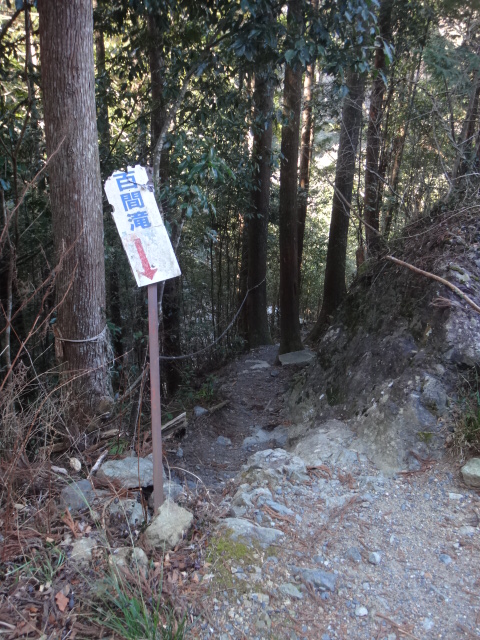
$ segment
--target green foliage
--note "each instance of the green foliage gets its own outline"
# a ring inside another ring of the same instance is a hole
[[[147,598],[142,590],[140,577],[128,580],[117,572],[113,572],[105,582],[105,586],[100,603],[97,608],[97,622],[126,640],[137,640],[141,638],[148,640],[180,640],[185,637],[186,629],[186,620],[176,621],[173,611],[164,603],[161,592],[161,586]]]

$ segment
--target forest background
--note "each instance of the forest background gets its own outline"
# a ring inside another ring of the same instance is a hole
[[[140,400],[146,413],[147,290],[136,287],[101,185],[113,171],[137,164],[150,166],[157,198],[183,273],[160,287],[161,355],[176,359],[162,360],[163,397],[182,406],[194,395],[196,375],[213,369],[234,352],[280,340],[280,353],[302,349],[303,324],[314,342],[331,321],[354,275],[366,260],[380,260],[413,220],[447,210],[466,210],[478,196],[480,148],[480,17],[478,4],[446,0],[339,0],[241,1],[98,0],[93,8],[88,0],[23,2],[2,0],[0,20],[1,95],[0,104],[0,398],[1,450],[8,455],[20,446],[34,452],[61,439],[80,444],[86,431],[98,428],[98,417],[119,416],[127,427],[135,428]]]

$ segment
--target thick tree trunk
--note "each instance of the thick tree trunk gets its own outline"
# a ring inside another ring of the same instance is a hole
[[[364,211],[365,220],[367,224],[365,228],[367,248],[368,254],[374,254],[379,248],[379,221],[377,204],[378,198],[378,167],[383,116],[383,99],[385,90],[384,75],[386,64],[383,42],[389,39],[391,26],[391,17],[393,6],[393,0],[382,0],[380,5],[379,16],[380,45],[376,48],[374,66],[377,74],[373,82],[370,100],[370,107],[366,146],[365,188]]]
[[[298,62],[293,66],[286,63],[285,70],[283,111],[286,122],[282,128],[280,183],[280,206],[279,210],[280,226],[280,354],[303,349],[300,332],[299,313],[298,236],[297,185],[297,173],[299,146],[301,104],[302,94],[302,68]],[[302,2],[298,0],[289,0],[287,20],[289,30],[293,37],[300,35],[302,28]]]
[[[349,70],[347,77],[347,85],[349,92],[345,99],[342,111],[342,118],[335,181],[325,275],[322,307],[317,321],[309,337],[313,340],[318,339],[326,325],[330,323],[331,317],[346,295],[346,258],[348,234],[357,149],[362,117],[362,107],[364,96],[364,76]]]
[[[249,220],[247,229],[248,239],[248,287],[251,291],[247,300],[248,340],[250,348],[272,343],[268,324],[266,279],[268,226],[270,195],[271,161],[271,151],[273,134],[271,118],[273,107],[273,76],[269,69],[258,72],[255,77],[254,102],[255,107],[254,132],[252,159],[254,167],[254,186],[252,194],[252,215]]]
[[[38,6],[40,17],[40,44],[46,142],[48,155],[51,159],[49,166],[49,176],[55,250],[58,267],[56,299],[59,306],[55,328],[57,353],[60,358],[64,375],[71,382],[72,398],[79,409],[87,415],[105,410],[112,395],[107,366],[108,332],[105,319],[105,280],[103,234],[102,197],[95,104],[92,4],[90,0],[71,0],[65,3],[54,0],[40,0]],[[82,421],[82,416],[76,412],[77,423]]]

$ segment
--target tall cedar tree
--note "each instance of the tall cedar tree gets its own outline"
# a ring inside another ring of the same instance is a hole
[[[365,188],[364,207],[366,243],[368,252],[373,255],[379,248],[380,233],[378,198],[378,187],[379,183],[378,170],[381,141],[381,133],[383,118],[383,101],[385,89],[385,80],[386,60],[384,49],[384,42],[390,40],[392,8],[394,4],[393,0],[382,0],[379,11],[379,43],[376,48],[374,64],[376,75],[373,81],[370,99],[370,107],[366,143]]]
[[[255,85],[253,98],[255,111],[254,118],[254,131],[252,157],[254,168],[254,188],[252,194],[252,204],[253,210],[247,226],[248,242],[248,286],[251,290],[247,299],[248,335],[248,340],[250,348],[272,343],[268,324],[266,279],[268,224],[270,198],[271,154],[273,134],[272,124],[273,96],[273,73],[267,68],[255,73]]]
[[[335,181],[325,274],[322,307],[319,317],[310,335],[310,339],[317,340],[333,314],[346,295],[346,258],[348,234],[357,149],[362,117],[362,107],[364,96],[364,88],[365,80],[364,75],[351,71],[347,72],[346,83],[348,93],[344,101],[342,111],[340,137],[336,169]]]
[[[64,3],[53,0],[39,0],[41,66],[46,143],[49,159],[49,176],[53,234],[58,272],[56,280],[56,301],[59,306],[55,328],[57,353],[62,364],[64,374],[72,383],[77,410],[77,423],[81,422],[81,412],[88,415],[106,409],[111,392],[107,366],[108,333],[105,316],[105,277],[103,235],[102,197],[96,116],[93,44],[93,20],[91,0],[70,0]]]
[[[303,348],[300,332],[299,311],[298,235],[297,188],[297,173],[299,146],[301,104],[302,98],[302,67],[298,61],[292,61],[292,64],[285,63],[283,116],[286,121],[282,128],[279,208],[280,254],[280,347],[279,354],[300,350]],[[290,0],[288,4],[287,23],[289,32],[293,42],[302,34],[302,0]]]

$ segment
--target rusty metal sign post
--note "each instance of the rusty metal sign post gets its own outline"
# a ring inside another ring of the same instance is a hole
[[[164,503],[161,422],[161,408],[158,319],[157,283],[180,275],[180,270],[154,196],[153,185],[149,179],[145,168],[138,165],[134,168],[128,167],[126,172],[116,171],[106,180],[105,189],[109,203],[114,207],[112,214],[138,286],[148,286],[148,310],[152,435],[153,458],[154,512]]]

